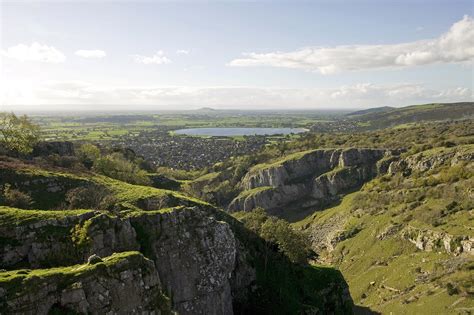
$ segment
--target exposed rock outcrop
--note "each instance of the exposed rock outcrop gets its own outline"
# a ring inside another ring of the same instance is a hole
[[[257,207],[263,207],[267,209],[272,209],[287,204],[289,201],[303,198],[310,193],[307,185],[303,184],[296,184],[292,185],[287,185],[275,187],[266,187],[262,189],[257,188],[245,195],[241,195],[233,200],[228,207],[228,211],[250,211]]]
[[[316,150],[293,154],[285,159],[270,165],[258,165],[247,173],[242,180],[244,191],[231,202],[228,207],[228,211],[248,211],[256,207],[271,209],[284,207],[288,205],[293,206],[297,203],[301,208],[316,207],[321,207],[338,199],[340,195],[358,187],[378,174],[379,168],[376,161],[399,154],[399,152],[380,149],[327,149],[325,150]]]
[[[77,249],[70,233],[75,226],[80,226],[96,215],[93,211],[89,211],[82,213],[72,211],[68,214],[62,216],[54,217],[54,216],[28,220],[29,214],[27,210],[18,210],[10,208],[4,208],[0,213],[0,217],[4,223],[7,217],[15,217],[17,224],[1,224],[0,229],[0,269],[12,269],[21,267],[38,268],[54,267],[58,266],[78,263],[83,261],[83,257]],[[34,212],[33,215],[38,215],[38,212]]]
[[[232,296],[230,282],[230,278],[235,266],[237,251],[236,240],[228,224],[218,221],[209,215],[203,210],[195,208],[193,209],[180,209],[158,215],[142,215],[130,218],[135,230],[140,231],[138,235],[143,251],[156,261],[157,268],[166,289],[172,292],[174,308],[181,314],[232,314]]]
[[[341,216],[334,216],[325,222],[321,224],[311,226],[309,230],[309,236],[313,250],[319,254],[325,250],[329,252],[333,251],[338,242],[341,240],[341,236],[344,231],[344,227],[348,219],[348,218]]]
[[[144,314],[171,313],[171,305],[163,290],[158,273],[152,261],[144,257],[139,252],[125,252],[105,258],[103,262],[51,269],[27,270],[0,272],[0,279],[9,281],[0,281],[0,308],[2,313],[42,315],[53,312],[65,314],[70,313],[95,314],[128,314],[137,313]]]
[[[455,166],[463,162],[470,162],[474,161],[474,154],[468,150],[462,150],[458,151],[457,148],[439,148],[431,150],[412,155],[406,158],[398,158],[391,161],[387,170],[388,173],[394,173],[401,172],[407,174],[414,172],[425,172],[440,166],[445,165]]]
[[[419,249],[425,251],[440,251],[442,250],[455,255],[462,253],[474,255],[474,238],[470,238],[469,236],[455,236],[442,232],[435,231],[411,227],[410,226],[403,230],[401,234],[403,238],[414,244]]]
[[[245,249],[234,236],[229,224],[216,220],[210,211],[203,208],[179,208],[163,211],[137,212],[127,216],[118,216],[92,211],[66,211],[49,219],[40,217],[55,213],[51,211],[34,211],[38,218],[29,220],[28,210],[17,210],[10,208],[5,208],[0,212],[1,222],[8,222],[7,217],[16,215],[18,224],[14,225],[6,224],[0,226],[0,268],[9,269],[21,267],[40,268],[69,265],[85,262],[93,253],[103,258],[115,252],[140,250],[150,259],[155,262],[155,271],[160,277],[164,289],[171,294],[173,309],[182,314],[232,314],[233,296],[240,294],[231,290],[241,290],[255,281],[255,270],[245,261],[246,254]],[[93,313],[101,313],[102,309],[88,308],[81,304],[73,307]],[[52,286],[47,295],[52,294],[56,287]],[[54,300],[51,305],[58,302]]]

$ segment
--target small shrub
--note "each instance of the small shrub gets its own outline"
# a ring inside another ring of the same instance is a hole
[[[115,203],[115,199],[113,195],[107,190],[100,187],[90,186],[88,187],[80,187],[69,190],[66,194],[65,199],[68,209],[112,209]]]
[[[8,206],[25,209],[30,209],[33,203],[33,201],[30,195],[26,193],[19,191],[21,190],[11,188],[11,185],[7,184],[4,186],[3,193],[3,203]]]
[[[448,283],[446,287],[448,295],[454,295],[459,293],[458,289],[451,283]]]

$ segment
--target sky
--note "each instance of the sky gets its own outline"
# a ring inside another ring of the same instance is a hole
[[[313,1],[165,1],[8,1],[0,0],[0,110],[75,110],[171,110],[210,107],[221,109],[337,109],[395,106],[438,102],[473,101],[474,15],[472,1],[407,0]]]

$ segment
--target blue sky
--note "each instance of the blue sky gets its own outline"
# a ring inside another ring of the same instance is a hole
[[[398,106],[418,103],[472,100],[473,81],[474,37],[473,7],[471,1],[386,1],[226,2],[90,1],[2,1],[1,5],[0,98],[2,109],[34,110],[55,109],[184,109],[208,106],[219,108],[362,108],[387,105]]]

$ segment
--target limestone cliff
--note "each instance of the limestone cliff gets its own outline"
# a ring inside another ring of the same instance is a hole
[[[98,262],[51,269],[21,270],[0,272],[0,308],[2,314],[69,314],[73,313],[88,314],[115,314],[119,313],[164,314],[171,314],[171,305],[160,282],[160,278],[153,262],[137,252],[125,252],[110,256]]]
[[[399,152],[377,149],[326,149],[324,150],[314,150],[293,154],[284,159],[271,164],[258,165],[249,171],[241,181],[243,192],[232,201],[228,207],[229,211],[248,211],[256,207],[261,207],[267,209],[281,208],[287,206],[291,208],[297,205],[301,208],[320,207],[328,204],[338,199],[340,195],[358,187],[378,174],[377,161],[398,154]]]
[[[182,314],[232,314],[232,277],[239,277],[240,286],[248,286],[254,280],[255,274],[249,271],[243,275],[236,273],[236,261],[238,255],[245,256],[237,251],[246,250],[240,246],[228,224],[217,220],[205,209],[181,207],[164,211],[139,212],[124,216],[116,216],[99,212],[87,211],[64,211],[57,213],[53,211],[31,211],[38,217],[34,218],[29,216],[28,210],[2,208],[0,214],[4,220],[15,212],[16,225],[4,224],[0,227],[1,243],[0,268],[9,269],[21,267],[40,268],[61,266],[84,262],[90,255],[95,254],[104,257],[117,252],[140,250],[150,259],[155,262],[154,269],[162,284],[165,291],[171,294],[173,309]],[[7,293],[12,295],[11,288]],[[92,309],[93,313],[100,310]]]

